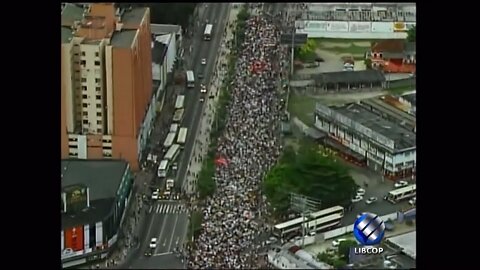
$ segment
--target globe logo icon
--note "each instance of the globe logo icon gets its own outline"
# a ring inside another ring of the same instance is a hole
[[[363,245],[375,245],[381,242],[384,236],[385,230],[385,225],[381,218],[374,214],[370,213],[364,213],[359,217],[358,217],[354,224],[354,228],[353,230],[355,238]]]

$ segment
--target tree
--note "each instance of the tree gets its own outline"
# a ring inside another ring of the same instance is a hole
[[[334,269],[338,269],[344,267],[346,265],[346,261],[342,259],[337,259],[339,260],[334,260],[333,265]]]
[[[407,41],[412,42],[416,42],[416,26],[412,27],[412,28],[408,30],[407,35],[408,33],[407,40]]]
[[[315,50],[316,50],[317,45],[315,40],[313,39],[307,39],[307,42],[299,48],[295,49],[295,54],[299,60],[306,62],[312,62],[315,60],[316,56]]]
[[[333,256],[327,253],[323,252],[317,255],[317,259],[320,261],[330,265],[333,265],[334,261],[335,260],[331,257]]]
[[[264,192],[272,206],[283,213],[288,209],[289,201],[289,194],[292,192],[304,195],[321,200],[323,207],[328,207],[336,205],[348,205],[356,190],[356,186],[346,167],[336,162],[330,157],[325,157],[317,151],[316,145],[306,141],[302,141],[297,154],[291,149],[286,148],[279,163],[268,172],[263,183]]]
[[[358,243],[354,240],[348,240],[340,242],[338,249],[338,253],[340,257],[341,258],[348,259],[349,257],[350,248],[358,246]]]

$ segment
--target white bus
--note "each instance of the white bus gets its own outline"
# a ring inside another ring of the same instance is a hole
[[[184,109],[179,109],[175,110],[173,118],[173,122],[178,123],[182,121],[184,114]]]
[[[179,129],[179,134],[177,139],[177,143],[180,144],[185,144],[187,136],[188,128],[183,127]]]
[[[177,132],[179,125],[175,123],[173,124],[171,124],[170,128],[170,132],[177,133]]]
[[[165,141],[163,145],[165,148],[169,148],[174,142],[175,141],[176,133],[170,132],[167,136]]]
[[[341,220],[344,216],[340,214],[334,214],[328,216],[313,220],[305,224],[304,225],[304,229],[305,228],[307,232],[318,232],[324,230],[330,229],[340,224]]]
[[[179,153],[180,147],[181,146],[177,144],[173,144],[169,149],[165,155],[164,159],[170,160],[171,161],[175,160]]]
[[[204,33],[204,40],[206,41],[210,41],[211,39],[212,32],[213,28],[213,25],[211,24],[206,24],[206,25]]]
[[[274,226],[273,233],[275,236],[283,238],[283,236],[292,233],[297,232],[301,232],[301,225],[303,221],[303,217],[299,217]],[[335,215],[339,215],[343,217],[344,213],[344,207],[340,206],[335,206],[330,208],[324,209],[313,213],[305,217],[305,221],[312,220],[316,220],[325,217]]]
[[[160,177],[163,178],[167,176],[169,165],[169,161],[167,160],[162,160],[159,165],[157,174],[159,178]]]
[[[175,109],[183,109],[184,107],[185,96],[183,95],[178,95],[176,99],[175,105]]]
[[[416,195],[416,184],[414,184],[408,186],[390,191],[385,197],[386,200],[394,204],[399,202],[402,200],[417,196]]]
[[[189,70],[187,72],[186,70],[187,80],[187,86],[188,88],[192,88],[195,87],[195,82],[194,75],[193,71]]]

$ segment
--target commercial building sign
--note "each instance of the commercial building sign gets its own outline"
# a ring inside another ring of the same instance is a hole
[[[381,33],[393,33],[393,23],[391,22],[372,22],[372,32]]]
[[[340,22],[328,22],[327,26],[327,30],[330,32],[347,32],[349,31],[349,27],[348,22],[343,22],[344,21]]]
[[[349,32],[371,32],[371,22],[349,22]]]
[[[393,25],[393,31],[396,32],[406,32],[407,30],[406,23],[404,22],[395,22]]]
[[[73,252],[82,251],[84,250],[84,231],[83,224],[79,226],[73,227],[66,230],[65,231],[65,249],[69,249],[73,251]]]

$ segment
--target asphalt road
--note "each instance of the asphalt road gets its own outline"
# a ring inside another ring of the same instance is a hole
[[[131,261],[125,263],[123,267],[142,269],[184,269],[184,262],[172,251],[178,247],[182,247],[188,230],[189,220],[186,208],[181,201],[170,201],[166,202],[156,202],[145,207],[147,215],[141,231],[139,247],[133,252]],[[187,61],[187,70],[193,70],[196,76],[199,72],[204,73],[204,83],[210,81],[212,75],[216,57],[227,18],[229,7],[228,3],[210,4],[206,5],[200,13],[199,23],[196,27],[191,47],[193,61]],[[204,103],[198,102],[201,96],[200,89],[201,80],[196,77],[196,85],[194,89],[183,90],[181,94],[185,94],[185,116],[181,126],[188,128],[187,139],[184,150],[179,157],[179,166],[175,185],[182,187],[186,178],[188,164],[193,150],[195,138],[202,114]],[[214,33],[210,41],[203,41],[203,30],[207,21],[214,24]],[[152,238],[157,238],[157,245],[151,257],[144,256],[145,252],[149,250],[149,244]],[[202,57],[207,59],[207,65],[200,64]]]

